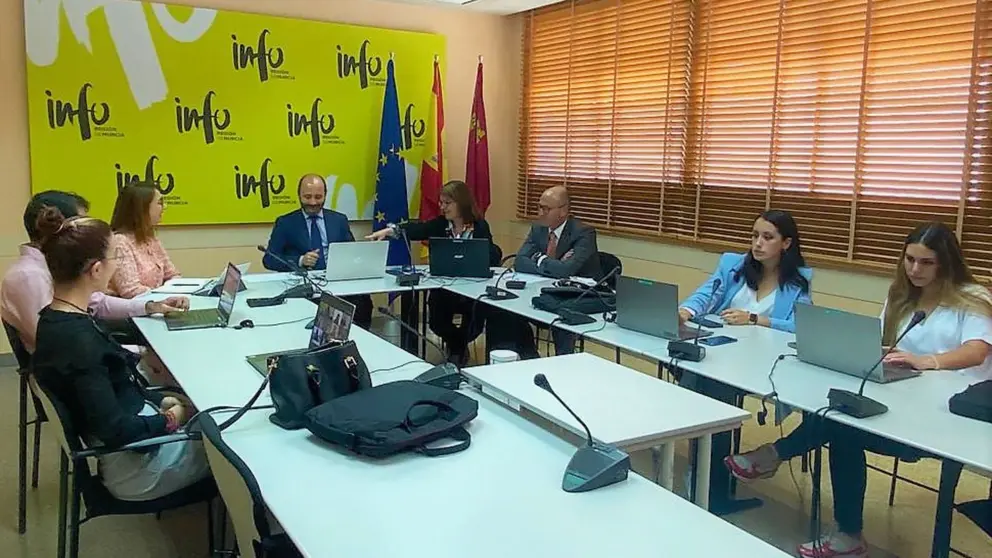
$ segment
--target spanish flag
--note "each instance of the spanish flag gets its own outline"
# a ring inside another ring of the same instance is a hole
[[[446,167],[443,154],[443,142],[444,120],[442,84],[438,58],[435,55],[431,105],[426,128],[425,139],[424,156],[421,167],[420,186],[420,201],[419,220],[424,221],[440,216],[439,199],[441,189],[446,180]],[[426,244],[421,247],[421,258],[427,258],[427,248]]]

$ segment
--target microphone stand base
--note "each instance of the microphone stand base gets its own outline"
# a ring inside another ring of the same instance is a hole
[[[486,290],[486,298],[493,301],[505,301],[519,298],[519,296],[504,289],[487,285]]]
[[[630,468],[630,459],[627,453],[615,447],[596,443],[578,448],[566,468],[562,483],[562,489],[569,493],[585,492],[608,486],[627,479]]]
[[[854,392],[837,389],[831,389],[828,393],[828,400],[830,408],[847,415],[857,418],[868,418],[886,413],[889,409],[886,405]]]
[[[571,326],[591,324],[596,322],[595,318],[593,318],[585,314],[568,309],[560,308],[557,313],[561,317],[560,322]]]

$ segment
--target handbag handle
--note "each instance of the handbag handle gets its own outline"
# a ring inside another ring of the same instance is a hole
[[[458,441],[459,443],[447,446],[435,448],[431,448],[424,445],[415,448],[415,451],[429,457],[445,456],[463,451],[469,447],[471,443],[471,437],[470,433],[460,426],[459,426],[446,433],[446,436]]]

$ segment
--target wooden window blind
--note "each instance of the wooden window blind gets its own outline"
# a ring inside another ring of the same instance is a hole
[[[970,262],[983,276],[992,271],[992,124],[992,71],[991,0],[573,0],[529,13],[524,32],[524,84],[521,123],[518,216],[533,218],[539,193],[553,184],[569,186],[576,215],[606,230],[682,239],[710,245],[737,246],[747,243],[755,214],[772,207],[790,210],[799,221],[805,252],[813,259],[882,267],[894,263],[904,236],[919,221],[938,218],[956,227]]]

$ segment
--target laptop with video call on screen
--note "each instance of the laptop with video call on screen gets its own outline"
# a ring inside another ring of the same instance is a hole
[[[881,321],[875,317],[850,313],[845,311],[802,303],[797,303],[795,310],[796,326],[796,347],[798,359],[803,362],[859,378],[863,377],[870,366],[882,358],[883,353]],[[921,372],[910,368],[879,364],[868,376],[868,380],[877,383],[887,383],[919,376]]]
[[[328,244],[325,251],[327,265],[323,275],[327,281],[339,281],[380,278],[385,276],[389,245],[389,242],[375,241],[353,241]]]
[[[241,271],[229,262],[224,278],[217,308],[198,310],[167,314],[165,318],[166,327],[171,331],[176,331],[224,327],[228,325],[233,309],[239,287],[241,283]]]
[[[283,356],[293,354],[301,354],[320,347],[336,340],[343,341],[348,340],[353,322],[356,306],[345,300],[325,292],[321,296],[318,303],[309,343],[307,348],[297,349],[249,356],[245,358],[257,372],[263,375],[267,374],[269,359],[275,356]]]
[[[680,324],[678,312],[678,286],[637,278],[622,276],[618,280],[616,292],[616,325],[622,328],[674,341],[708,337],[713,333],[707,330]]]

